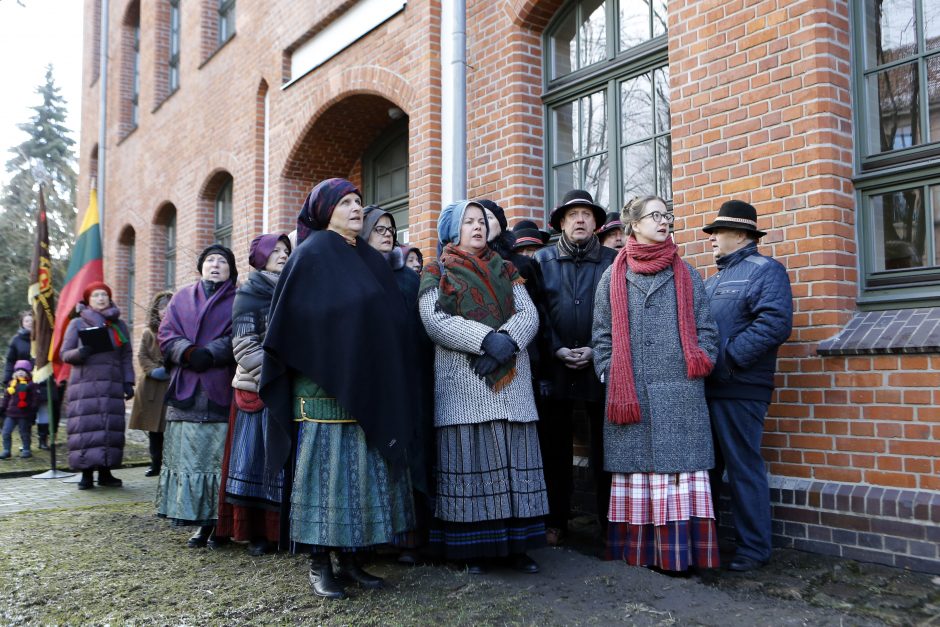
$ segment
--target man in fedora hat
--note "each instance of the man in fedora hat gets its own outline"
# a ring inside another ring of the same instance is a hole
[[[765,466],[760,450],[764,419],[772,396],[778,347],[789,337],[792,326],[792,298],[789,278],[783,264],[758,252],[757,241],[766,234],[757,228],[757,212],[751,204],[737,200],[730,200],[721,205],[716,221],[703,228],[709,237],[719,271],[705,282],[712,313],[720,330],[720,350],[713,372],[706,380],[706,394],[715,442],[716,465],[710,474],[713,497],[717,505],[723,474],[727,470],[732,512],[738,538],[736,553],[728,568],[733,571],[750,571],[767,563],[771,555],[771,520],[769,488]]]
[[[605,222],[598,228],[596,233],[600,241],[602,246],[613,249],[618,251],[626,245],[626,238],[624,226],[619,213],[614,212],[607,213]]]
[[[550,513],[546,522],[548,543],[558,544],[567,527],[573,483],[573,417],[576,412],[586,412],[590,430],[590,464],[594,474],[599,523],[603,529],[606,519],[610,481],[603,469],[603,450],[601,438],[604,412],[604,388],[594,372],[591,345],[594,296],[599,280],[616,256],[616,251],[601,246],[595,232],[598,225],[604,222],[606,214],[587,191],[573,190],[565,195],[562,203],[550,214],[550,225],[562,234],[556,245],[537,251],[535,258],[542,270],[544,300],[542,307],[546,317],[541,388],[547,411],[540,419],[539,428]]]

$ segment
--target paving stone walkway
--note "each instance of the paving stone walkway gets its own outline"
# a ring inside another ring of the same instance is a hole
[[[113,474],[124,481],[124,485],[119,488],[100,487],[96,484],[92,490],[78,490],[75,482],[65,482],[61,479],[36,479],[29,477],[0,479],[0,516],[26,510],[33,510],[82,507],[121,502],[147,502],[153,500],[157,484],[157,477],[145,477],[146,466],[116,470]],[[71,479],[75,480],[81,475],[77,475]]]

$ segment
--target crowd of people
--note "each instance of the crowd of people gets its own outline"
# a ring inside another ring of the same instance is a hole
[[[175,292],[154,295],[138,352],[139,378],[135,381],[128,331],[105,283],[91,284],[65,334],[61,358],[72,366],[67,406],[70,466],[83,472],[80,487],[120,485],[110,471],[122,462],[125,399],[134,398],[131,426],[148,432],[158,515],[177,525],[197,527],[187,546],[216,547],[236,540],[255,556],[280,549],[309,554],[311,587],[318,597],[345,598],[347,584],[380,589],[384,580],[363,569],[364,556],[379,545],[393,548],[402,564],[429,558],[451,561],[478,575],[501,565],[527,574],[540,572],[531,550],[565,543],[572,504],[574,424],[580,415],[589,427],[589,460],[606,557],[671,573],[720,567],[715,523],[721,483],[727,480],[739,543],[729,570],[750,571],[770,560],[770,494],[760,448],[763,422],[772,393],[777,349],[791,333],[792,301],[787,273],[780,263],[759,253],[755,207],[735,199],[724,203],[706,231],[719,268],[706,282],[681,256],[672,236],[673,215],[663,198],[636,197],[618,213],[608,213],[584,190],[571,190],[549,216],[558,241],[527,219],[509,228],[504,209],[491,199],[465,200],[445,206],[438,217],[438,255],[426,262],[418,248],[398,245],[394,216],[378,206],[363,206],[361,192],[347,179],[328,179],[313,187],[300,212],[294,234],[260,234],[249,245],[249,276],[239,284],[234,253],[223,245],[210,245],[198,257],[199,280]],[[4,457],[21,407],[39,404],[27,395],[29,363],[8,358]],[[95,346],[93,332],[105,333],[111,346]]]

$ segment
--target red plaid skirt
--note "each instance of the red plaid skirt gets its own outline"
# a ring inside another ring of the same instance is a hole
[[[678,571],[686,570],[693,565],[700,568],[717,568],[720,564],[716,529],[707,470],[688,473],[664,474],[645,473],[614,474],[612,480],[606,558],[611,559],[623,559],[632,565],[644,566],[653,565],[665,570]]]

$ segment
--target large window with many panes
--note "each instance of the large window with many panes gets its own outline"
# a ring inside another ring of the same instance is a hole
[[[544,35],[544,51],[547,206],[555,206],[569,189],[587,189],[601,205],[617,210],[627,201],[639,195],[657,194],[669,201],[672,197],[672,169],[670,127],[670,98],[666,32],[666,0],[580,0],[567,3],[553,18]]]
[[[859,254],[862,274],[860,303],[875,305],[940,303],[940,4],[934,0],[864,0],[854,4],[853,35],[857,174],[855,182],[858,196]]]

